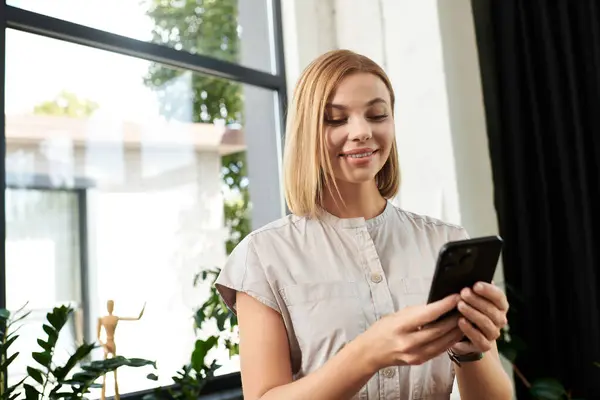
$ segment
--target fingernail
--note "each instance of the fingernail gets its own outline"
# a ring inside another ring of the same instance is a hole
[[[470,291],[470,289],[466,288],[462,290],[461,295],[464,296],[468,296]]]
[[[480,291],[484,289],[484,285],[480,282],[475,285],[475,289]]]

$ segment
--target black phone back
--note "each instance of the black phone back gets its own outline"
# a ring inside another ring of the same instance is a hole
[[[434,275],[428,298],[428,303],[440,300],[450,295],[459,293],[464,287],[471,287],[477,282],[481,281],[490,283],[493,278],[500,256],[503,245],[502,239],[498,236],[488,236],[458,241],[448,242],[440,250]]]

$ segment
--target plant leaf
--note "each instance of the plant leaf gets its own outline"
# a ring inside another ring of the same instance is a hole
[[[43,329],[48,336],[47,343],[52,346],[55,346],[58,340],[58,338],[59,332],[53,328],[53,327],[46,324],[43,324]]]
[[[543,378],[532,382],[532,385],[529,391],[532,396],[533,397],[540,400],[562,400],[567,393],[565,389],[561,383],[555,379],[549,378]]]
[[[3,371],[9,368],[7,367],[17,358],[20,353],[18,352],[17,352],[13,354],[7,359],[2,363],[0,365],[0,371]]]
[[[73,309],[64,305],[59,307],[55,307],[51,312],[47,313],[46,318],[52,327],[58,332],[62,329],[68,320],[69,317],[73,311]]]
[[[53,393],[48,397],[53,400],[56,399],[67,398],[65,399],[72,398],[77,398],[73,392],[55,392],[57,393]]]
[[[197,328],[200,329],[203,323],[206,318],[206,316],[204,312],[204,307],[202,307],[197,310],[194,315],[194,321]]]
[[[228,346],[229,352],[229,356],[232,357],[239,354],[239,344],[235,343],[233,343]]]
[[[5,354],[8,350],[8,349],[12,344],[19,336],[20,335],[16,335],[11,337],[3,344],[0,347]]]
[[[28,366],[27,369],[28,375],[34,379],[35,381],[41,385],[43,385],[43,376],[42,372],[38,369],[31,367]]]
[[[42,347],[42,349],[46,351],[51,352],[53,346],[47,342],[46,342],[41,339],[37,339],[37,342],[40,347]]]
[[[83,371],[74,374],[69,380],[60,382],[66,385],[89,385],[95,382],[98,378],[123,366],[136,367],[140,367],[150,365],[156,367],[155,362],[137,358],[128,359],[122,356],[118,356],[110,359],[94,361],[86,365],[82,365],[81,367]]]
[[[48,395],[48,396],[50,399],[54,399],[58,397],[57,396],[59,392],[62,388],[63,387],[63,383],[61,382],[57,382],[54,387],[50,392]]]
[[[19,309],[15,311],[15,314],[17,314],[21,312],[26,308],[29,303],[29,301],[28,301],[24,303]]]
[[[131,367],[141,367],[150,365],[156,367],[155,362],[154,362],[139,358],[131,358],[129,359],[125,359],[123,363],[123,365]]]
[[[18,322],[28,317],[31,313],[31,311],[29,311],[22,315],[21,315],[17,318],[11,321],[11,325],[13,325]]]
[[[51,359],[51,355],[49,352],[45,351],[46,352],[36,352],[32,353],[32,358],[36,361],[41,365],[47,368],[48,369],[50,369]]]
[[[90,381],[90,380],[93,381],[98,377],[98,373],[91,372],[87,371],[82,371],[84,372],[78,372],[72,375],[72,376],[71,380],[82,383],[86,383]]]
[[[223,331],[225,328],[225,322],[227,321],[228,317],[226,314],[220,314],[215,317],[219,331]]]
[[[96,346],[95,344],[83,344],[77,348],[75,352],[71,355],[67,362],[61,367],[55,369],[54,375],[58,381],[62,381],[76,365],[87,357]]]
[[[205,365],[204,361],[206,356],[211,349],[217,345],[218,341],[218,337],[212,336],[205,340],[198,339],[195,344],[195,348],[192,354],[191,359],[191,363],[194,370],[198,373],[204,369]]]
[[[50,326],[46,324],[45,323],[42,327],[45,333],[49,336],[57,332]]]
[[[39,400],[40,398],[40,394],[37,390],[37,389],[32,386],[28,384],[24,384],[23,386],[25,390],[26,400]]]
[[[16,333],[18,333],[23,326],[24,325],[21,325],[16,328],[17,329],[11,330],[11,331],[6,338],[8,340],[15,336],[20,336]]]
[[[151,373],[147,375],[147,379],[154,381],[158,381],[158,379],[159,379],[157,375],[153,373]]]
[[[11,312],[6,309],[2,309],[4,308],[0,309],[0,319],[7,320],[10,318]]]
[[[17,389],[20,388],[23,383],[27,378],[27,376],[17,383],[7,388],[5,395],[6,395],[10,396],[12,392],[13,392]],[[20,394],[18,393],[15,395],[17,396]]]

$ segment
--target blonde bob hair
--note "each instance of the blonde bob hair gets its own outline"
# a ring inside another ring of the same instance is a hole
[[[395,97],[391,83],[383,69],[369,58],[347,50],[336,50],[325,53],[313,61],[303,72],[297,83],[292,101],[288,109],[283,165],[284,175],[284,186],[286,201],[291,212],[300,216],[316,217],[323,205],[323,193],[326,188],[332,195],[334,188],[339,199],[339,191],[334,178],[330,159],[327,151],[324,124],[326,104],[331,98],[339,84],[346,76],[356,73],[370,73],[379,77],[385,84],[390,94],[392,114],[394,109]],[[375,178],[380,195],[389,200],[398,192],[400,181],[397,141],[393,140],[389,157]]]

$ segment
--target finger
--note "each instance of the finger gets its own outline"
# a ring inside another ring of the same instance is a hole
[[[407,328],[412,329],[416,329],[429,323],[434,321],[446,313],[455,309],[460,299],[460,295],[450,295],[438,301],[430,303],[424,306],[414,308],[415,313],[407,325]]]
[[[419,365],[437,356],[456,344],[461,340],[464,334],[460,328],[456,327],[449,332],[447,334],[432,341],[415,350],[407,361],[413,365]]]
[[[414,347],[419,347],[434,340],[445,335],[450,331],[458,327],[458,320],[461,316],[457,315],[445,318],[440,321],[430,324],[411,334],[411,340]]]
[[[494,285],[488,283],[482,282],[477,282],[474,286],[473,290],[479,295],[487,299],[497,306],[497,308],[504,312],[508,311],[509,307],[508,301],[503,291],[499,288]]]
[[[477,310],[489,317],[497,327],[502,328],[507,324],[506,313],[502,311],[493,303],[472,291],[470,288],[466,288],[461,291],[461,298],[468,304]]]
[[[491,348],[491,343],[484,335],[480,330],[476,328],[465,318],[461,318],[459,321],[459,327],[462,332],[470,340],[472,344],[482,352],[488,352]]]
[[[465,302],[461,300],[458,305],[458,309],[461,314],[468,320],[478,328],[488,340],[495,340],[500,334],[500,330],[489,317],[474,308]]]

